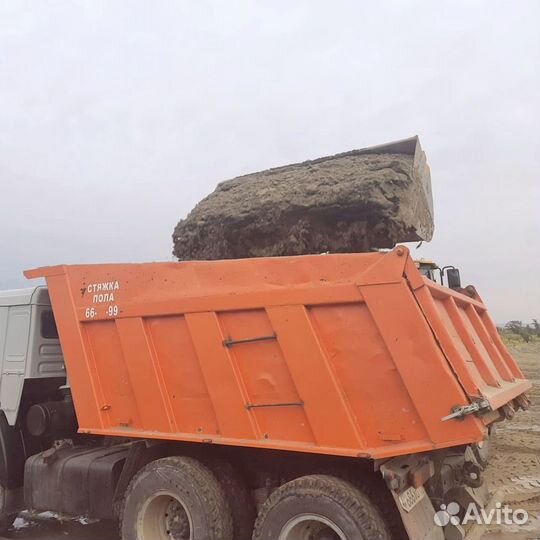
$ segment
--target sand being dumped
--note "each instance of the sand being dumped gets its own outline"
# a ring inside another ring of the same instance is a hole
[[[429,168],[417,137],[401,141],[276,168],[239,177],[220,183],[214,192],[197,204],[187,217],[179,222],[174,231],[174,255],[181,260],[202,260],[308,254],[326,252],[362,252],[377,248],[389,248],[400,242],[431,239],[434,227],[430,175]]]

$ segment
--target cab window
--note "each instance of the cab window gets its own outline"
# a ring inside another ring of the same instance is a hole
[[[46,339],[58,339],[58,333],[57,329],[56,324],[52,310],[43,310],[41,314],[41,336]]]

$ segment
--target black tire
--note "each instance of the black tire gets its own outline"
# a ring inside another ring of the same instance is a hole
[[[150,463],[135,475],[126,492],[122,509],[120,527],[122,540],[233,540],[231,512],[224,491],[211,471],[196,460],[188,457],[167,457]]]
[[[0,534],[4,534],[5,533],[10,529],[14,522],[17,516],[16,514],[5,514],[0,512]]]
[[[391,536],[377,509],[371,502],[368,497],[352,484],[342,479],[326,475],[312,475],[299,478],[285,484],[275,491],[263,505],[256,522],[252,540],[278,540],[282,534],[290,534],[290,538],[303,538],[300,530],[306,534],[311,531],[315,538],[357,540],[391,540]],[[289,527],[294,527],[287,532]]]
[[[4,534],[5,533],[10,529],[13,524],[16,517],[16,515],[11,515],[7,516],[3,515],[0,515],[0,534]]]
[[[350,481],[363,493],[367,496],[377,509],[390,533],[392,540],[408,540],[409,537],[406,531],[401,517],[395,501],[390,491],[380,475],[374,476],[361,477]]]
[[[256,516],[256,511],[253,497],[239,471],[229,463],[220,459],[210,459],[202,461],[214,474],[220,483],[230,507],[233,521],[233,534],[234,540],[251,540]]]
[[[6,514],[4,510],[6,501],[6,492],[3,486],[0,484],[0,534],[6,533],[11,526],[12,526],[14,521],[16,517],[16,514]]]

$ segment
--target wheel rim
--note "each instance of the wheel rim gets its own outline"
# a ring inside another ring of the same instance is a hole
[[[282,529],[278,540],[346,540],[345,533],[335,523],[323,516],[316,514],[304,514],[293,517]]]
[[[193,530],[191,517],[184,503],[175,495],[169,492],[158,492],[146,500],[138,515],[137,522],[137,534],[138,540],[192,540],[192,530]]]

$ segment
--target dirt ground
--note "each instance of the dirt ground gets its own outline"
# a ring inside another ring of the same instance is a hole
[[[524,509],[529,515],[529,524],[520,527],[506,526],[493,529],[490,533],[483,537],[487,540],[536,540],[540,538],[540,341],[536,343],[509,345],[510,351],[519,364],[526,377],[533,383],[533,388],[529,394],[531,408],[527,411],[518,413],[512,421],[498,424],[492,437],[494,445],[486,476],[490,490],[503,489],[505,494],[505,502],[513,509]]]
[[[529,396],[532,402],[531,410],[518,413],[512,422],[505,422],[497,426],[492,438],[492,452],[486,476],[490,490],[502,489],[505,494],[505,501],[514,509],[525,509],[530,516],[529,523],[520,527],[513,526],[493,527],[483,538],[487,540],[535,540],[540,539],[540,341],[535,343],[511,345],[510,350],[519,363],[526,376],[530,379],[534,386]],[[23,514],[16,522],[16,526],[7,536],[0,539],[38,540],[119,540],[114,526],[102,523],[88,523],[83,520],[76,520],[60,522],[51,515],[46,513],[35,519]]]

